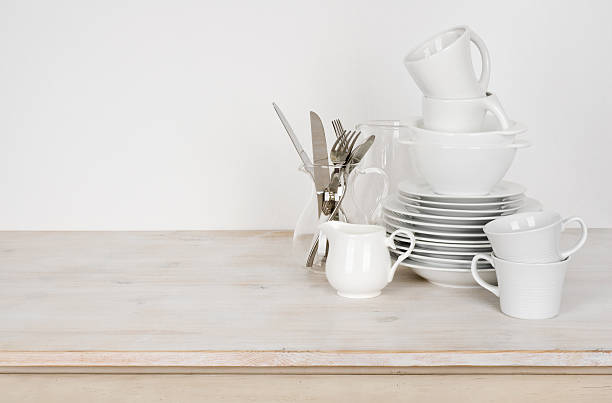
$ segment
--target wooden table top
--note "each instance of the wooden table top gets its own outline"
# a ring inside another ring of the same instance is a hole
[[[500,313],[497,299],[484,289],[450,289],[432,285],[403,268],[392,282],[377,299],[353,300],[338,297],[322,275],[308,273],[291,259],[291,233],[278,231],[150,232],[0,232],[0,366],[136,366],[253,367],[366,366],[370,367],[431,366],[612,366],[612,255],[612,230],[592,230],[586,246],[574,257],[568,272],[560,315],[554,319],[531,321],[510,318]]]

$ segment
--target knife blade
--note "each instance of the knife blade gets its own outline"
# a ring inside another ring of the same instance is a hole
[[[330,181],[328,154],[325,133],[320,117],[315,112],[311,111],[310,114],[311,130],[313,153],[313,160],[315,164],[325,166],[314,166],[314,180],[319,202],[318,205],[319,214],[321,213],[324,193]]]
[[[273,101],[273,106],[276,112],[292,142],[306,170],[314,177],[313,164],[309,156],[302,146],[289,123],[280,109]]]

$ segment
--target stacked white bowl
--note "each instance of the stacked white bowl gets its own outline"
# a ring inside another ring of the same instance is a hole
[[[502,180],[513,161],[517,150],[530,145],[519,136],[527,131],[525,125],[509,119],[497,97],[488,91],[490,68],[489,54],[484,41],[466,26],[460,26],[445,31],[429,39],[408,54],[404,60],[407,69],[423,93],[422,116],[409,121],[410,136],[399,142],[411,146],[413,160],[425,183],[417,184],[406,182],[399,184],[398,193],[385,200],[383,218],[389,233],[400,227],[411,230],[416,235],[416,246],[412,255],[404,264],[429,281],[440,285],[460,287],[477,286],[470,273],[470,261],[476,253],[491,251],[491,246],[482,229],[485,224],[502,215],[542,209],[536,200],[525,198],[523,186]],[[474,70],[470,47],[473,42],[481,54],[481,72],[478,79]],[[495,271],[490,265],[479,266],[482,277],[495,282]],[[404,248],[408,245],[400,240],[399,245]]]

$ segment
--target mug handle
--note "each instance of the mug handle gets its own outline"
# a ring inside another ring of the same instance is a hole
[[[478,81],[482,89],[483,93],[486,93],[488,86],[490,78],[490,58],[487,47],[484,42],[474,31],[470,30],[470,41],[474,43],[478,49],[481,55],[481,67],[482,65],[480,77]]]
[[[490,284],[484,281],[480,276],[477,269],[477,264],[479,260],[484,260],[488,262],[493,266],[494,266],[493,260],[490,255],[480,254],[476,254],[473,258],[471,264],[471,273],[476,282],[483,287],[498,297],[499,297],[499,287]]]
[[[509,129],[510,125],[509,119],[499,100],[493,95],[488,95],[483,98],[486,109],[492,113],[496,118],[500,124],[501,129]]]
[[[583,246],[586,241],[587,237],[587,227],[585,223],[581,218],[577,217],[570,217],[562,220],[562,232],[566,228],[569,223],[573,222],[577,222],[580,227],[582,232],[580,238],[576,244],[571,248],[561,253],[561,258],[565,259],[576,252]]]
[[[387,173],[383,170],[379,168],[375,167],[371,167],[363,169],[356,166],[355,170],[357,175],[349,184],[351,196],[355,204],[360,211],[362,215],[366,218],[368,224],[376,221],[380,213],[382,202],[387,196],[389,191],[389,177]],[[383,190],[377,201],[376,206],[370,217],[365,214],[361,208],[360,204],[354,199],[355,191],[355,183],[358,176],[364,174],[362,175],[373,174],[377,174],[382,176],[383,180]]]
[[[397,258],[395,263],[391,268],[388,275],[388,283],[392,281],[395,273],[400,263],[406,259],[412,252],[415,246],[416,241],[414,235],[411,231],[401,228],[396,230],[387,237],[385,241],[386,245],[390,248],[395,250],[397,248],[394,241],[394,237],[398,234],[402,234],[407,236],[410,240],[410,246],[407,251],[402,254]]]

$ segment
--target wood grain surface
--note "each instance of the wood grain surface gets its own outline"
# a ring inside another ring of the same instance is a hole
[[[333,402],[370,403],[374,401],[395,402],[496,402],[536,402],[540,403],[577,402],[609,402],[612,398],[612,376],[598,375],[537,375],[533,376],[515,375],[488,375],[472,376],[460,375],[438,376],[418,375],[412,376],[322,375],[86,375],[0,375],[0,387],[4,402],[37,403],[41,402],[50,403],[81,402],[95,403],[206,402],[263,402],[267,403],[290,402]]]
[[[592,230],[586,245],[574,258],[567,276],[560,316],[550,320],[528,321],[510,318],[500,313],[496,297],[482,289],[448,289],[432,285],[404,269],[379,297],[368,300],[348,300],[337,296],[322,276],[308,273],[292,260],[289,232],[0,232],[0,366],[174,366],[219,367],[398,366],[612,366],[612,259],[609,254],[612,238],[612,230]],[[570,242],[576,235],[573,231],[563,242]]]

